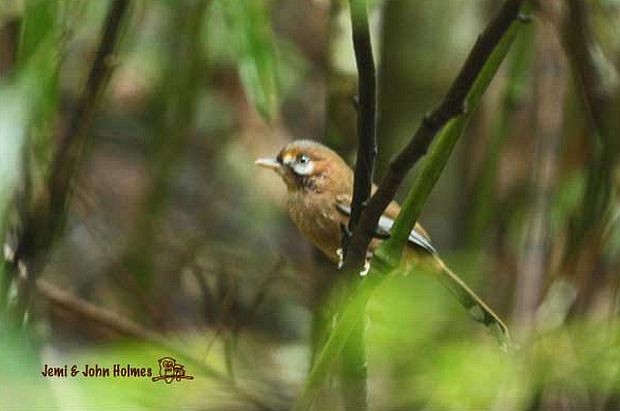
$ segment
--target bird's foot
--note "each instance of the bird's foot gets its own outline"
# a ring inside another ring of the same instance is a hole
[[[338,258],[338,266],[337,264],[338,269],[341,269],[343,265],[344,259],[344,255],[343,250],[342,248],[338,248],[336,251],[336,254]]]
[[[374,254],[372,252],[368,251],[367,250],[366,257],[363,269],[360,273],[360,277],[361,275],[363,277],[367,275],[370,270],[370,262],[373,257]]]
[[[370,269],[370,261],[372,258],[374,254],[369,251],[366,253],[366,257],[363,269],[360,273],[360,276],[366,276],[368,273]],[[338,269],[341,269],[343,265],[344,260],[344,256],[343,249],[339,247],[336,251],[336,254],[338,258],[338,266],[337,264]]]

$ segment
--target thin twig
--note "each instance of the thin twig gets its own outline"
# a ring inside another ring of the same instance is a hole
[[[442,102],[435,110],[425,116],[409,143],[390,163],[386,173],[377,190],[364,209],[349,244],[344,266],[352,270],[359,271],[363,265],[366,257],[366,253],[376,226],[385,209],[393,199],[400,185],[408,172],[427,151],[438,131],[450,120],[467,111],[464,102],[476,79],[493,51],[513,22],[520,17],[519,10],[524,0],[508,0],[501,8],[498,13],[480,36],[466,59],[465,63]]]

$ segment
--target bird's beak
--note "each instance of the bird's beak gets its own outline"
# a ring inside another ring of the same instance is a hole
[[[264,168],[271,169],[277,172],[281,171],[282,167],[282,166],[276,159],[272,158],[260,158],[255,161],[255,164],[259,166]]]

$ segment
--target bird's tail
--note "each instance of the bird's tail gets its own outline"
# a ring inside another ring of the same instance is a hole
[[[512,347],[512,343],[509,331],[507,327],[503,322],[465,283],[465,282],[449,269],[446,265],[436,254],[432,256],[434,262],[433,273],[443,285],[451,291],[457,298],[461,304],[468,312],[473,319],[485,325],[498,340],[503,349],[507,350]]]

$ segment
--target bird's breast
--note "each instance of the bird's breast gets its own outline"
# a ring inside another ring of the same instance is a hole
[[[301,191],[289,193],[288,204],[288,211],[291,218],[300,231],[318,248],[331,260],[335,262],[338,262],[337,250],[340,246],[340,227],[341,223],[346,223],[345,218],[338,212],[333,201],[322,193],[310,194]]]

